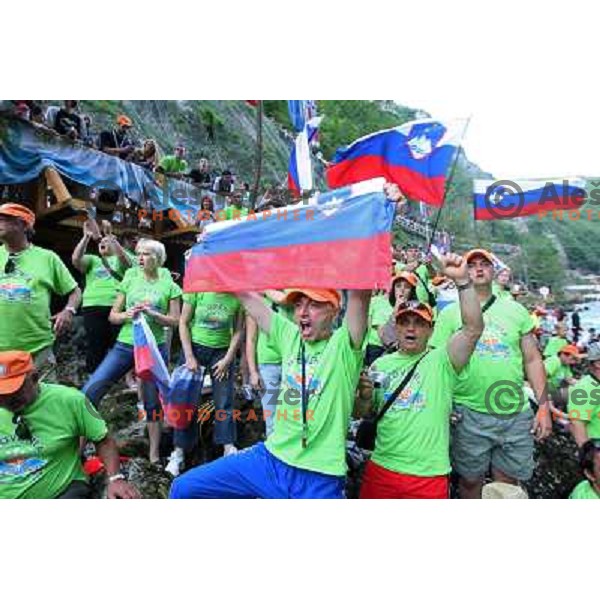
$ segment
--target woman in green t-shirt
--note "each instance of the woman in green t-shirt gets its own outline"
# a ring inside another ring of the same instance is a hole
[[[86,221],[83,227],[83,237],[72,253],[72,265],[85,276],[85,288],[83,293],[81,310],[86,339],[86,370],[91,373],[98,367],[116,340],[119,329],[108,321],[109,314],[117,294],[117,287],[126,271],[131,265],[131,261],[117,240],[114,236],[105,236],[98,241],[98,256],[86,253],[90,241],[94,236],[91,225]]]
[[[117,295],[109,316],[110,323],[121,326],[117,342],[83,388],[83,391],[96,408],[112,385],[124,376],[134,365],[133,319],[140,314],[144,314],[153,333],[160,351],[166,362],[168,350],[165,341],[165,328],[176,327],[179,322],[181,289],[173,281],[171,277],[165,276],[161,268],[166,258],[166,252],[163,244],[155,240],[143,239],[138,242],[136,249],[139,269],[129,269],[117,290]],[[150,461],[154,464],[159,463],[160,428],[162,412],[157,390],[155,385],[147,380],[141,383],[140,396],[143,402],[150,440]]]
[[[236,439],[236,425],[233,418],[233,393],[234,373],[233,364],[240,341],[243,322],[241,304],[235,296],[227,293],[218,293],[207,292],[185,294],[179,329],[185,363],[190,370],[195,371],[202,367],[209,371],[212,381],[212,396],[215,408],[214,444],[223,446],[225,456],[237,452],[234,443]],[[184,452],[192,450],[196,446],[198,433],[197,420],[195,414],[187,430],[174,430],[174,450],[165,469],[174,476],[178,475],[184,461]]]

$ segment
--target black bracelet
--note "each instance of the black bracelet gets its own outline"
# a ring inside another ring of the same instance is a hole
[[[456,289],[457,287],[458,291],[463,291],[473,286],[472,281],[469,281],[469,282],[462,284],[456,284]]]

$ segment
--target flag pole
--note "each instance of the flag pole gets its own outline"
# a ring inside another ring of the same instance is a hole
[[[461,139],[461,144],[457,147],[455,155],[448,180],[446,182],[443,197],[442,204],[438,210],[434,224],[428,241],[426,253],[430,252],[434,238],[440,219],[443,208],[445,204],[446,198],[455,174],[458,161],[462,148],[462,144],[472,117],[472,114],[467,118]]]
[[[262,165],[263,127],[263,101],[259,99],[257,107],[257,135],[256,158],[256,172],[254,185],[252,195],[252,210],[255,210],[259,191],[261,175]]]

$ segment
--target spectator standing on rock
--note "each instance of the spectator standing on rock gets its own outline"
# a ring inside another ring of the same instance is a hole
[[[491,467],[492,480],[512,484],[530,479],[533,472],[534,431],[536,439],[541,440],[551,434],[552,426],[547,395],[545,370],[533,331],[533,323],[525,308],[512,300],[505,298],[498,299],[492,293],[494,269],[492,254],[482,249],[473,249],[465,255],[470,277],[479,298],[484,316],[485,328],[467,368],[455,387],[454,397],[457,420],[452,438],[452,457],[454,469],[459,475],[459,494],[461,498],[480,498],[483,481]],[[441,312],[431,340],[433,348],[443,347],[462,326],[460,307],[455,304]],[[539,409],[535,417],[523,393],[524,371],[538,401]]]
[[[233,417],[234,375],[234,364],[241,337],[243,322],[243,316],[240,303],[236,297],[230,294],[206,292],[185,294],[179,327],[182,348],[187,368],[195,372],[201,368],[209,370],[212,382],[212,397],[215,407],[214,444],[223,446],[224,455],[228,456],[236,453],[236,424]],[[196,412],[187,430],[175,430],[173,441],[175,448],[166,469],[172,476],[177,476],[183,464],[185,452],[193,450],[197,443],[198,424]]]
[[[89,223],[85,222],[83,228],[83,237],[74,250],[72,257],[72,265],[85,276],[85,285],[82,305],[83,323],[86,335],[86,368],[89,374],[94,372],[115,342],[119,331],[118,327],[109,323],[108,318],[117,295],[117,289],[127,269],[131,266],[131,262],[125,251],[114,236],[106,236],[100,239],[98,245],[98,256],[85,253],[93,234]]]
[[[160,161],[158,148],[155,140],[151,139],[146,139],[143,144],[142,148],[136,151],[133,160],[139,165],[154,172]]]
[[[21,350],[31,353],[37,368],[44,372],[57,364],[52,350],[56,336],[70,329],[81,300],[81,292],[70,272],[58,256],[53,252],[37,246],[31,243],[35,221],[35,214],[24,206],[14,203],[6,203],[0,206],[0,301],[0,351]],[[54,316],[49,315],[52,294],[68,297],[66,307]]]
[[[589,346],[587,354],[588,373],[575,385],[570,388],[569,395],[568,409],[570,422],[570,430],[576,443],[580,448],[590,439],[600,439],[600,344],[596,343]]]
[[[576,310],[574,310],[571,316],[571,325],[573,337],[573,340],[576,344],[579,340],[579,338],[581,331],[581,325],[579,312]]]
[[[453,254],[442,257],[443,273],[455,282],[459,291],[462,326],[447,342],[436,349],[428,351],[427,346],[433,327],[433,310],[428,305],[415,301],[398,305],[394,311],[397,324],[398,351],[377,359],[372,366],[370,372],[372,377],[377,374],[378,387],[375,394],[371,381],[366,377],[361,380],[363,384],[359,397],[368,402],[362,408],[363,413],[369,412],[368,405],[372,403],[381,417],[378,421],[375,448],[370,460],[366,465],[360,494],[360,498],[448,498],[449,490],[448,475],[451,469],[449,453],[450,437],[450,416],[452,409],[452,391],[473,352],[483,329],[483,322],[479,300],[469,276],[466,259],[458,255]],[[381,412],[384,406],[388,406],[386,413]]]
[[[168,362],[168,350],[165,341],[165,328],[176,328],[179,322],[181,289],[170,278],[162,275],[161,268],[166,258],[166,252],[163,244],[155,240],[141,239],[136,246],[136,252],[139,268],[130,268],[117,289],[117,295],[109,316],[110,323],[121,327],[116,343],[82,389],[90,401],[97,407],[112,385],[120,380],[134,365],[133,319],[139,314],[144,314],[153,333],[164,360]],[[160,461],[160,443],[162,412],[157,389],[153,382],[143,381],[140,390],[145,412],[150,442],[150,461],[157,466]]]
[[[60,385],[41,383],[30,354],[22,351],[0,352],[0,498],[80,499],[89,497],[90,491],[81,464],[79,446],[81,437],[95,443],[97,452],[105,467],[108,480],[108,498],[139,498],[139,492],[119,473],[120,459],[115,442],[108,434],[106,423],[78,390]]]

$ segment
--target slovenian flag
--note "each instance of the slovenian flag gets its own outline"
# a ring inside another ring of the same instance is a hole
[[[586,199],[586,181],[580,178],[566,179],[542,180],[538,179],[524,180],[474,180],[473,187],[474,216],[475,220],[491,220],[517,218],[555,210],[571,210],[580,208]]]
[[[456,120],[443,123],[433,119],[422,119],[406,123],[398,127],[368,135],[337,151],[333,161],[327,170],[327,180],[330,188],[336,188],[376,177],[383,177],[388,181],[397,184],[405,196],[438,207],[442,206],[447,176],[453,159],[462,139],[466,126],[466,120]]]
[[[134,361],[136,375],[144,380],[153,382],[158,388],[161,399],[166,398],[169,392],[171,379],[167,368],[159,349],[155,338],[149,325],[148,324],[144,315],[140,314],[133,321]]]
[[[219,222],[206,226],[203,240],[194,247],[186,267],[184,286],[185,292],[228,292],[305,287],[321,287],[341,289],[386,289],[389,284],[391,257],[391,229],[395,213],[395,204],[387,199],[383,192],[384,179],[377,179],[323,194],[313,196],[310,200],[279,209],[250,214],[239,219]]]
[[[310,144],[316,139],[321,119],[321,117],[315,117],[307,122],[304,128],[297,136],[291,151],[288,172],[288,188],[291,192],[293,196],[297,197],[301,195],[302,190],[313,190],[313,186],[312,165],[310,151]]]

